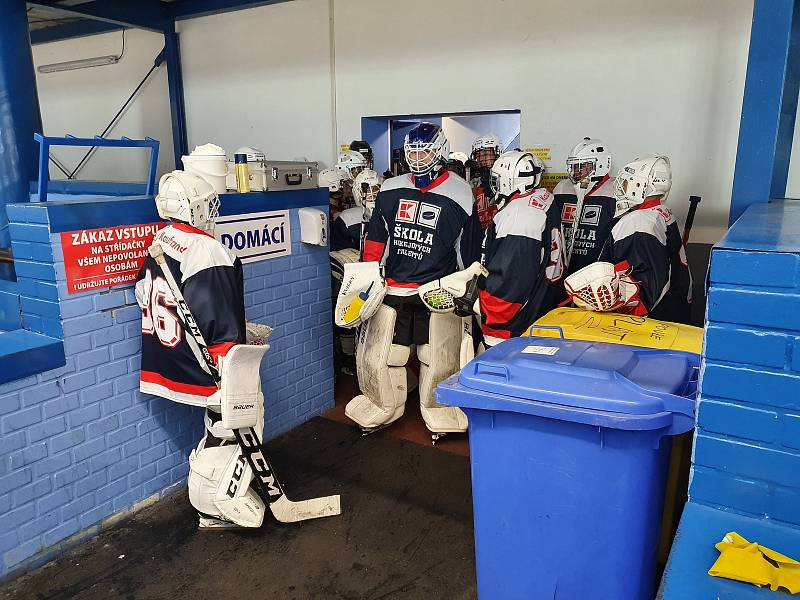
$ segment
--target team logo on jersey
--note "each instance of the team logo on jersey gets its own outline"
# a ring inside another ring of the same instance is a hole
[[[418,201],[410,200],[400,200],[396,216],[396,220],[402,222],[411,223],[415,222],[419,204]]]
[[[425,203],[422,203],[420,207],[419,214],[416,221],[418,224],[430,228],[435,229],[440,215],[441,208],[437,206]]]
[[[599,225],[601,212],[602,207],[595,205],[587,205],[583,207],[581,220],[581,224],[592,225]]]
[[[576,204],[569,203],[565,203],[562,210],[562,222],[569,223],[573,223],[575,218],[574,214],[577,208]]]

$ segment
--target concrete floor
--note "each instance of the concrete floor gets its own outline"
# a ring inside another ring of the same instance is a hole
[[[387,435],[391,429],[365,437],[348,425],[319,417],[266,444],[271,459],[292,500],[333,493],[342,493],[343,515],[297,524],[278,524],[268,516],[262,529],[253,532],[197,531],[195,514],[183,489],[75,550],[3,586],[0,597],[9,600],[207,599],[243,598],[318,599],[440,599],[474,598],[476,594],[469,463],[465,456]]]

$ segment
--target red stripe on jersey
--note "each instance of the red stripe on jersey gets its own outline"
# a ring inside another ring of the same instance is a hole
[[[230,350],[233,347],[238,344],[235,342],[223,342],[208,347],[211,354],[215,361],[219,361],[218,360],[220,356],[225,356]]]
[[[646,209],[656,207],[661,205],[661,197],[653,197],[645,200],[642,204],[637,207],[638,210]]]
[[[160,385],[172,391],[180,393],[208,397],[217,392],[217,386],[207,386],[188,384],[172,381],[154,372],[146,371],[141,371],[141,381]]]
[[[420,284],[411,282],[399,282],[391,278],[386,277],[386,282],[387,286],[401,288],[410,288],[414,289],[419,287]]]
[[[443,170],[442,174],[437,177],[436,179],[426,186],[421,188],[418,188],[420,192],[424,193],[429,191],[437,187],[446,181],[449,177],[449,171]],[[412,174],[411,179],[413,185],[414,181],[414,177]]]
[[[522,303],[510,302],[491,295],[485,290],[480,291],[480,300],[481,310],[487,315],[486,323],[504,323],[508,322],[518,313],[522,306]]]
[[[585,197],[589,197],[590,196],[597,190],[606,182],[607,182],[610,178],[608,174],[604,175],[599,181],[597,181],[590,191],[585,195]]]
[[[173,222],[172,225],[174,228],[187,233],[194,234],[204,235],[213,239],[213,236],[207,232],[194,227],[188,224],[180,222]]]
[[[510,339],[511,335],[510,331],[498,329],[494,329],[485,325],[482,329],[482,333],[486,336],[488,336],[503,339],[503,340]]]
[[[363,262],[379,262],[383,256],[386,244],[366,239],[365,241],[363,253]]]

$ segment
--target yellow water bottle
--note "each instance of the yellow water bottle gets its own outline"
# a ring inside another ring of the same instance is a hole
[[[234,157],[236,177],[237,187],[237,191],[241,193],[245,193],[250,191],[249,175],[249,171],[247,158],[247,154],[241,153],[236,153]]]
[[[374,283],[373,281],[367,289],[361,292],[358,296],[354,298],[348,306],[345,312],[344,319],[345,324],[349,324],[358,318],[361,310],[369,296],[369,293]]]

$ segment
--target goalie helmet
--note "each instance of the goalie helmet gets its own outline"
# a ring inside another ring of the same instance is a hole
[[[431,180],[445,164],[449,156],[449,143],[441,127],[430,123],[419,123],[406,134],[404,142],[404,151],[406,162],[411,173],[416,176],[430,175]]]
[[[162,218],[186,223],[198,229],[212,233],[216,219],[219,215],[219,198],[212,185],[200,177],[183,171],[176,170],[162,176],[159,181],[158,192],[155,199],[158,214]]]
[[[609,174],[611,167],[611,156],[605,144],[600,140],[586,137],[576,145],[570,152],[566,161],[567,168],[571,181],[576,184],[584,180],[597,181]]]
[[[323,188],[328,188],[329,192],[334,193],[342,191],[343,181],[346,177],[342,170],[331,168],[321,170],[318,174],[318,187]]]
[[[374,170],[366,169],[357,175],[353,183],[353,195],[356,205],[362,208],[365,221],[370,219],[375,203],[383,179]]]
[[[367,163],[367,168],[372,169],[374,164],[374,156],[373,151],[369,143],[363,140],[353,140],[349,146],[349,150],[358,152],[363,155]]]
[[[480,168],[491,168],[494,163],[503,151],[503,142],[497,134],[489,133],[478,137],[473,141],[472,148],[471,157]]]
[[[516,194],[523,193],[535,189],[539,184],[545,168],[541,160],[531,153],[520,151],[510,151],[502,154],[495,162],[491,169],[490,186],[493,193],[492,204],[499,204],[506,201]]]
[[[616,206],[615,217],[619,217],[652,197],[661,197],[662,201],[666,198],[670,190],[672,179],[670,161],[668,157],[663,155],[649,155],[635,159],[623,167],[619,172],[616,179],[614,192],[616,199]]]
[[[336,167],[343,171],[346,171],[351,179],[355,178],[362,170],[368,167],[367,160],[360,152],[353,150],[347,150],[339,154],[338,161]]]

